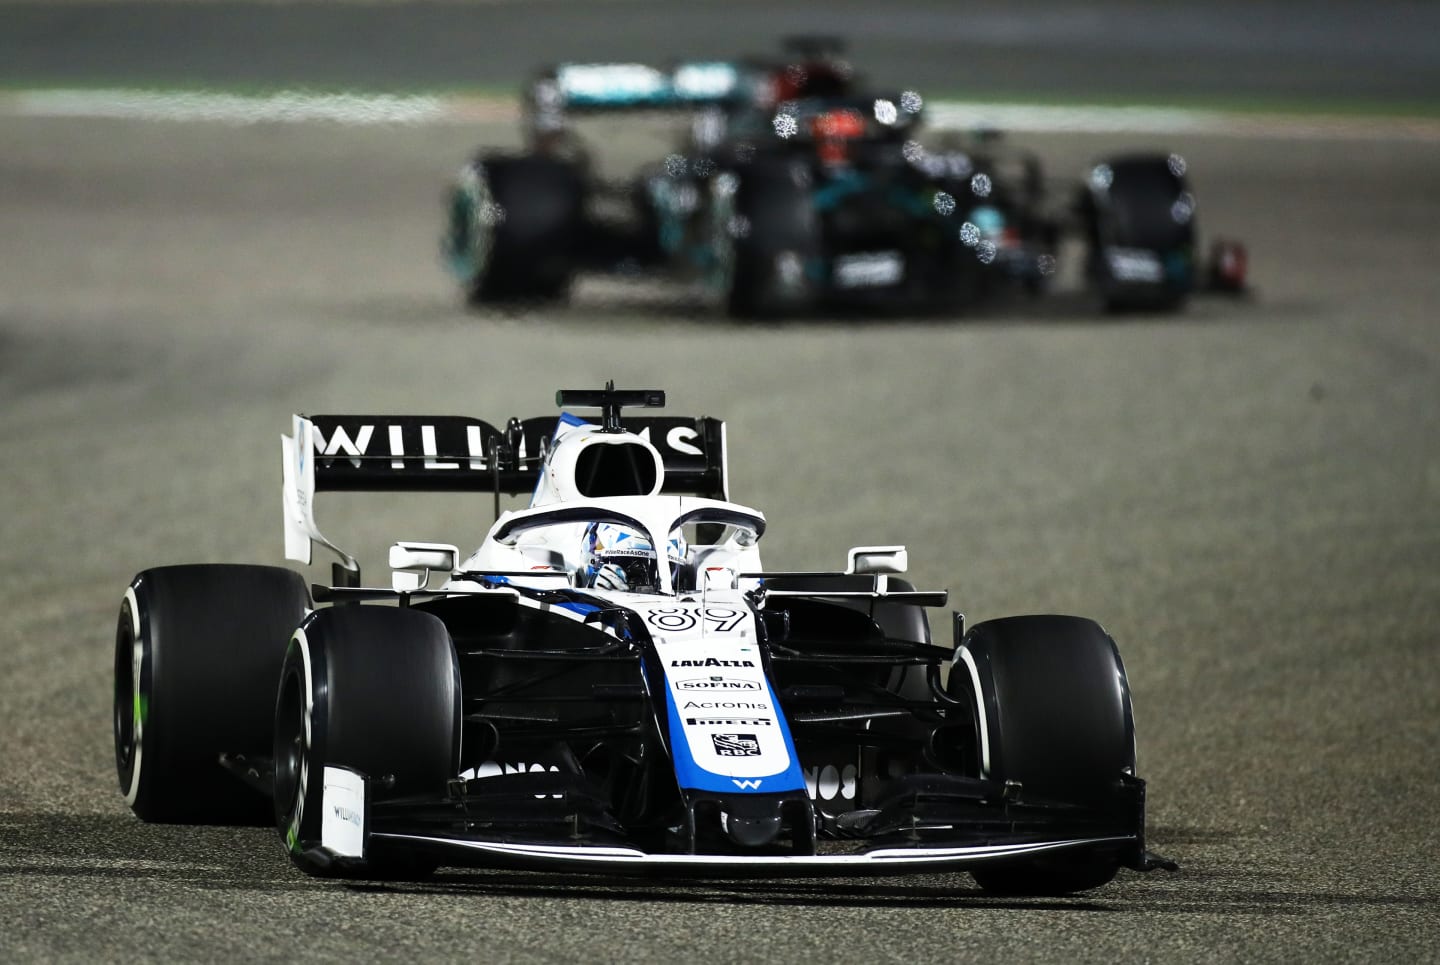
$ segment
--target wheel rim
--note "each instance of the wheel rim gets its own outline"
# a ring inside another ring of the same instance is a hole
[[[135,685],[134,651],[135,639],[128,602],[122,609],[118,627],[114,658],[113,724],[117,767],[122,789],[128,792],[135,761],[136,739],[136,721],[139,714],[140,695]]]
[[[277,709],[274,743],[274,761],[275,771],[274,796],[277,824],[283,832],[288,826],[298,806],[305,752],[304,739],[304,712],[302,701],[303,686],[298,673],[293,670],[287,672],[282,682]]]

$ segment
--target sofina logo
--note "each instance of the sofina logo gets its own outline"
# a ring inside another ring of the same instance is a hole
[[[691,691],[732,692],[743,691],[757,691],[761,689],[759,682],[716,676],[706,678],[693,678],[676,682],[676,688],[680,690]]]

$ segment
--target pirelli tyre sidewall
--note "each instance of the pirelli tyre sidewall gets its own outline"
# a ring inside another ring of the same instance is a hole
[[[438,799],[458,769],[462,715],[459,669],[452,641],[442,621],[419,610],[386,606],[343,605],[317,611],[294,632],[285,655],[275,702],[274,749],[274,818],[292,861],[308,875],[404,877],[422,866],[370,845],[363,862],[333,863],[322,850],[323,769],[328,765],[351,768],[367,778],[370,801],[432,792]]]
[[[951,694],[973,704],[983,777],[1016,783],[1034,795],[1085,807],[1105,808],[1115,801],[1123,778],[1135,772],[1135,736],[1128,683],[1115,641],[1094,621],[1071,616],[1037,615],[986,621],[971,628],[962,642],[948,685]],[[978,868],[974,878],[987,890],[1012,894],[1061,894],[1106,884],[1119,869],[1120,855],[1086,853]]]
[[[210,564],[155,568],[138,573],[123,596],[117,626],[114,657],[113,730],[119,788],[133,811],[145,821],[218,824],[266,824],[265,801],[219,765],[221,753],[267,755],[271,744],[273,684],[289,635],[311,605],[302,577],[284,568],[246,565]]]

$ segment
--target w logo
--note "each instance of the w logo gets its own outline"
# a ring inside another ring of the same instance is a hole
[[[757,790],[761,787],[762,779],[732,779],[732,781],[738,788],[748,790]]]

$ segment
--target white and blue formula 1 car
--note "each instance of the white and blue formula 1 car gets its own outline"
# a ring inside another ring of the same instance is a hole
[[[569,415],[510,421],[504,429],[463,417],[297,416],[283,447],[286,557],[308,564],[317,543],[338,555],[333,585],[310,587],[291,569],[252,565],[182,565],[143,570],[125,591],[116,638],[114,732],[121,791],[142,820],[217,824],[274,821],[295,865],[312,875],[409,877],[449,865],[708,875],[874,874],[965,869],[992,892],[1058,894],[1102,886],[1122,868],[1170,866],[1144,849],[1144,782],[1137,778],[1129,686],[1114,641],[1093,621],[1067,616],[1019,616],[970,626],[953,613],[953,645],[933,644],[925,608],[945,606],[945,592],[918,592],[906,580],[903,547],[854,547],[844,572],[767,572],[760,558],[765,516],[727,499],[725,425],[714,418],[625,417],[621,407],[663,406],[664,392],[607,389],[558,393],[561,409],[600,409],[595,423]],[[390,549],[392,587],[362,587],[357,562],[322,536],[313,513],[318,492],[440,490],[494,493],[498,518],[472,556],[445,544],[399,541]],[[534,493],[527,508],[499,513],[499,494]]]

